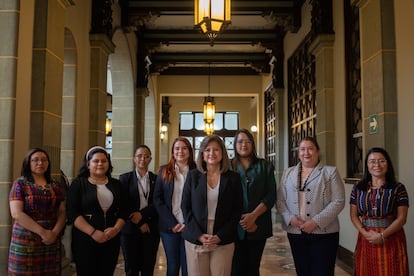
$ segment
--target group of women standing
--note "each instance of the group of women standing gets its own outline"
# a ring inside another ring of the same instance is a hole
[[[235,158],[230,161],[223,141],[218,135],[208,135],[201,143],[198,156],[194,161],[193,147],[185,137],[177,137],[172,144],[170,161],[161,167],[157,175],[147,170],[152,158],[150,149],[144,145],[139,146],[134,153],[135,170],[121,175],[119,181],[111,176],[112,168],[110,157],[104,148],[96,146],[88,150],[78,176],[73,181],[65,197],[60,186],[51,179],[48,153],[41,149],[33,149],[28,152],[22,164],[21,176],[13,184],[9,196],[11,214],[14,220],[9,256],[9,275],[60,275],[61,250],[60,241],[65,222],[72,224],[72,251],[78,275],[113,275],[121,247],[124,255],[126,275],[152,275],[160,239],[163,244],[167,260],[167,276],[205,275],[259,275],[260,263],[267,238],[272,235],[271,209],[275,203],[288,237],[298,275],[334,275],[336,253],[339,242],[339,215],[345,204],[344,184],[336,168],[321,165],[319,144],[310,136],[301,141],[298,148],[299,164],[284,171],[276,198],[276,184],[273,165],[258,157],[253,137],[249,130],[237,130],[234,140]],[[408,275],[407,247],[403,227],[406,221],[408,209],[408,196],[404,185],[396,180],[391,160],[387,152],[380,148],[372,148],[366,156],[364,176],[353,188],[350,201],[351,221],[359,232],[355,255],[355,275]]]
[[[343,182],[336,168],[331,166],[323,166],[319,160],[320,150],[317,140],[311,137],[305,137],[299,144],[298,153],[300,161],[298,165],[285,169],[278,192],[277,208],[283,219],[283,226],[287,233],[296,269],[297,275],[334,275],[336,254],[339,243],[339,224],[338,215],[344,207],[345,200]],[[365,160],[364,177],[353,187],[350,199],[350,214],[351,220],[358,232],[358,238],[354,254],[354,275],[362,276],[369,275],[409,275],[406,240],[403,228],[407,218],[408,204],[408,196],[404,185],[396,181],[393,165],[387,152],[381,148],[373,148],[368,151]]]
[[[167,259],[167,276],[179,275],[180,267],[183,276],[190,275],[259,275],[259,268],[266,238],[272,235],[272,227],[270,211],[275,202],[276,190],[273,167],[267,162],[257,157],[253,136],[246,130],[240,130],[235,134],[236,156],[234,162],[229,160],[225,145],[221,137],[214,135],[206,136],[201,143],[196,163],[193,159],[193,150],[188,140],[182,137],[175,139],[172,146],[171,159],[169,163],[161,167],[156,183],[154,195],[154,203],[159,215],[160,233]]]

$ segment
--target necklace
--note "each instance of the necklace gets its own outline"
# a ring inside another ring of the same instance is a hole
[[[108,179],[107,177],[100,179],[95,179],[90,176],[89,175],[88,180],[91,184],[98,185],[104,185],[108,183]]]
[[[310,175],[312,174],[313,168],[307,176],[302,186],[302,170],[303,172],[302,163],[299,167],[298,176],[298,182],[297,187],[298,185],[298,190],[301,192],[305,191],[306,188],[308,184],[308,180]]]
[[[377,212],[378,206],[380,202],[380,194],[382,187],[382,186],[377,187],[379,188],[374,188],[371,183],[371,188],[369,189],[370,195],[370,201],[372,210],[372,214],[373,216],[377,216]]]

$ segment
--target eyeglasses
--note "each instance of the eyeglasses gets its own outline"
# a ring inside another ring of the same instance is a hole
[[[238,140],[236,143],[241,145],[244,144],[250,145],[252,142],[251,140]]]
[[[35,159],[31,159],[32,164],[33,163],[37,163],[35,164],[40,163],[48,163],[48,159],[40,158],[41,159],[37,158],[33,158]]]
[[[145,159],[146,160],[151,158],[151,156],[149,155],[139,154],[134,156],[139,159]]]
[[[369,159],[368,162],[368,164],[373,165],[377,164],[379,165],[383,165],[387,163],[387,160],[385,159]]]

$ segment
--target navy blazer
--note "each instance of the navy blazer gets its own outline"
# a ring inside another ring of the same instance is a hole
[[[149,172],[149,181],[150,179],[149,187],[150,189],[148,197],[148,206],[140,210],[140,199],[138,187],[138,179],[136,175],[136,170],[130,172],[122,174],[119,178],[122,188],[128,199],[127,209],[130,214],[137,211],[141,211],[142,219],[138,224],[134,224],[130,219],[127,220],[125,225],[122,230],[122,233],[125,234],[140,233],[139,227],[145,223],[147,223],[150,229],[150,234],[158,234],[158,217],[157,213],[153,204],[153,200],[156,176],[153,172]]]
[[[243,206],[242,195],[242,189],[240,175],[232,170],[221,174],[217,207],[216,212],[213,230],[213,235],[217,235],[221,240],[220,244],[228,244],[234,242],[237,238],[237,229],[241,216]],[[197,170],[192,170],[188,175],[184,187],[182,201],[182,209],[186,226],[182,235],[184,239],[192,243],[201,245],[198,239],[201,235],[207,233],[208,216],[207,201],[207,175]]]
[[[167,183],[162,180],[162,173],[163,165],[159,171],[156,181],[154,193],[154,205],[157,211],[159,217],[158,222],[159,220],[159,230],[163,232],[170,232],[172,228],[178,224],[178,222],[174,216],[172,212],[172,198],[174,190],[174,178],[171,182]],[[189,168],[190,170],[195,168],[195,164],[190,164]]]

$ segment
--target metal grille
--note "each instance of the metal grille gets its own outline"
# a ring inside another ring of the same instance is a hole
[[[311,42],[311,37],[309,34],[301,44],[293,55],[288,59],[288,105],[289,123],[290,127],[289,132],[289,165],[291,166],[298,163],[297,149],[302,138],[308,136],[315,137],[316,133],[316,100],[315,77],[315,61],[314,56],[309,53],[308,49]]]
[[[265,113],[266,123],[266,145],[265,143],[266,159],[272,163],[275,168],[277,167],[277,157],[276,153],[277,149],[277,133],[276,128],[277,130],[276,101],[275,96],[273,90],[274,89],[270,89],[265,92],[265,105],[266,109]]]
[[[361,177],[363,173],[363,138],[362,115],[361,82],[360,46],[359,12],[359,8],[351,5],[349,1],[344,1],[345,22],[346,34],[345,45],[346,49],[347,83],[346,95],[347,101],[347,144],[348,148],[347,153],[347,171],[348,177]]]

